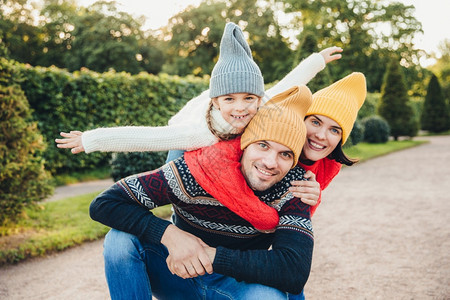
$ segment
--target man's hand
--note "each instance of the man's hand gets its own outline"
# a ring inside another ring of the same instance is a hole
[[[169,252],[169,255],[166,260],[168,267],[172,274],[175,274],[184,279],[195,277],[202,275],[206,272],[210,274],[213,272],[211,256],[213,258],[213,252],[209,249],[210,247],[199,238],[178,228],[174,225],[169,225],[163,235],[161,241],[167,248]],[[215,248],[214,251],[215,256]]]
[[[325,61],[326,64],[330,62],[341,58],[342,56],[341,54],[337,54],[343,51],[343,49],[339,47],[335,46],[334,47],[330,47],[323,50],[319,52],[323,57]]]
[[[312,171],[307,171],[304,176],[304,177],[308,179],[307,181],[291,181],[292,186],[288,189],[295,197],[300,198],[302,202],[311,206],[315,206],[317,203],[320,196],[320,184],[316,180],[315,175]]]
[[[63,139],[55,139],[58,148],[72,148],[71,151],[74,154],[81,153],[79,152],[84,152],[85,150],[82,144],[82,139],[81,137],[83,133],[80,131],[70,131],[69,133],[61,132],[60,135],[65,138]]]

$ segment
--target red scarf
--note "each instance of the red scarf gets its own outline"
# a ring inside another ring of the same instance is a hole
[[[208,193],[229,209],[252,224],[257,230],[274,230],[279,222],[279,216],[277,211],[260,200],[249,187],[241,171],[241,166],[240,161],[242,154],[240,147],[240,137],[229,141],[222,141],[211,146],[188,152],[184,154],[185,161],[197,183]]]

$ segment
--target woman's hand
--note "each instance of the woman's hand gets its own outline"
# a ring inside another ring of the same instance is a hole
[[[292,186],[288,189],[295,197],[300,198],[302,202],[311,206],[315,206],[319,200],[320,194],[320,184],[316,180],[315,175],[312,171],[307,171],[303,176],[309,180],[291,181]]]

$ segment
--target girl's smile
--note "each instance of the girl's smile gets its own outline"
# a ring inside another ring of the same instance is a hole
[[[233,93],[231,94],[223,95],[216,98],[212,99],[214,107],[220,111],[223,118],[232,126],[237,129],[244,129],[256,113],[261,102],[261,98],[255,95],[246,93]]]

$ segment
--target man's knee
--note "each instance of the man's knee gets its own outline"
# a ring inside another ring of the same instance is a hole
[[[244,289],[243,293],[242,294],[242,299],[255,300],[263,299],[286,300],[288,299],[288,294],[279,290],[278,289],[263,285],[259,284],[249,284],[247,289]]]
[[[117,230],[111,229],[105,237],[103,255],[104,255],[105,263],[121,264],[131,259],[135,258],[139,255],[139,251],[140,243],[137,237],[133,235]]]

